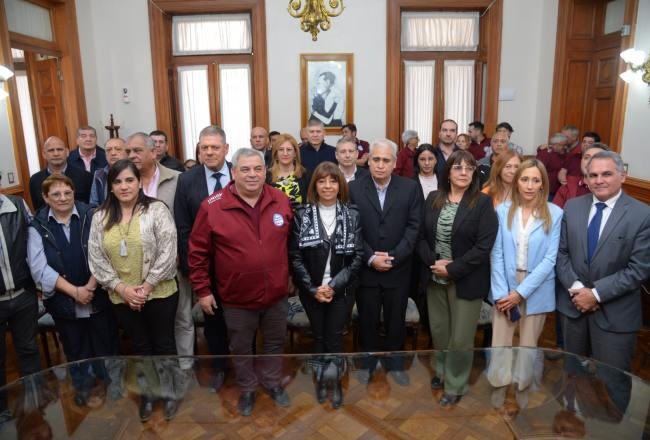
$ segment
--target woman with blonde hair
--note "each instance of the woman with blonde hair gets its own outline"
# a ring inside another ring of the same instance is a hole
[[[267,183],[284,192],[289,198],[293,206],[305,203],[307,198],[307,189],[310,181],[308,171],[301,165],[300,150],[299,145],[293,136],[287,133],[282,133],[276,137],[272,147],[271,160],[271,165],[267,173]]]
[[[528,159],[520,165],[515,175],[512,190],[512,201],[498,206],[496,210],[499,221],[499,229],[491,256],[491,283],[490,300],[494,303],[492,347],[512,347],[514,330],[519,327],[519,347],[537,347],[538,340],[544,325],[546,314],[555,310],[555,266],[560,237],[562,210],[548,201],[549,181],[544,163],[536,159]],[[535,349],[518,348],[514,367],[512,357],[515,352],[510,348],[493,350],[491,362],[488,368],[487,378],[495,389],[492,396],[492,402],[495,407],[503,406],[507,386],[514,382],[518,384],[516,396],[519,407],[523,409],[527,403],[527,392],[533,380],[533,366],[537,353]]]
[[[490,196],[495,207],[504,202],[510,200],[511,196],[514,177],[519,166],[523,160],[522,156],[514,150],[507,150],[497,157],[490,171],[490,175],[488,180],[483,187],[482,192]]]

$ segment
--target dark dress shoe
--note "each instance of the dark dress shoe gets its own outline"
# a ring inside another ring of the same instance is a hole
[[[220,372],[216,372],[211,382],[211,387],[210,391],[216,393],[218,393],[222,387],[224,383],[225,379],[225,373],[222,371],[218,371]]]
[[[325,380],[322,379],[317,382],[316,393],[316,395],[318,403],[322,403],[326,400],[327,394],[327,384]]]
[[[337,409],[341,407],[343,403],[343,400],[342,385],[340,380],[336,380],[333,386],[331,402],[334,409]]]
[[[87,406],[88,396],[89,395],[83,392],[76,392],[74,396],[74,401],[75,405],[79,407],[83,407]]]
[[[446,408],[452,407],[453,406],[457,404],[460,400],[462,396],[460,395],[455,395],[444,393],[439,402],[441,407]]]
[[[178,411],[179,405],[179,401],[174,399],[166,399],[164,402],[164,416],[165,420],[169,421],[175,416]]]
[[[141,396],[140,401],[139,411],[140,421],[144,422],[148,421],[151,417],[153,409],[153,403],[151,399],[145,396]]]
[[[431,388],[434,390],[442,389],[444,387],[444,383],[440,377],[434,376],[431,380]]]
[[[253,410],[255,402],[255,394],[254,390],[249,392],[241,392],[239,397],[238,406],[239,413],[243,416],[250,416]]]
[[[282,387],[278,386],[271,389],[267,389],[266,391],[272,398],[275,402],[277,406],[284,407],[288,407],[290,404],[290,399],[288,395]]]

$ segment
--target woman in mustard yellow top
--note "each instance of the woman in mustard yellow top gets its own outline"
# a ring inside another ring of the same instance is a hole
[[[106,287],[120,324],[131,341],[134,354],[142,356],[159,355],[175,356],[174,323],[178,300],[177,287],[175,279],[176,271],[177,237],[173,217],[165,204],[144,194],[142,190],[139,171],[131,161],[119,160],[109,170],[107,181],[108,193],[107,198],[93,218],[89,241],[89,266],[98,283]],[[177,411],[178,404],[173,391],[174,362],[166,361],[165,365],[156,365],[164,402],[165,419],[171,419]],[[151,417],[153,399],[151,387],[143,386],[141,392],[140,417],[143,422]],[[137,380],[140,385],[146,384],[146,380]]]

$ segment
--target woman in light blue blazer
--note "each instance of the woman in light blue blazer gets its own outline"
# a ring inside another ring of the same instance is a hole
[[[560,236],[562,209],[548,202],[549,182],[545,166],[535,158],[523,162],[519,167],[513,181],[512,201],[501,204],[496,209],[499,225],[498,235],[491,253],[491,289],[489,297],[494,306],[492,347],[511,347],[515,330],[519,327],[519,346],[524,347],[537,347],[538,340],[544,325],[546,314],[555,310],[555,266]],[[509,383],[517,383],[517,401],[521,409],[527,405],[527,391],[533,380],[533,364],[538,350],[532,349],[518,349],[513,364],[513,350],[496,348],[493,352],[487,376],[494,389],[491,401],[496,408],[502,406]]]

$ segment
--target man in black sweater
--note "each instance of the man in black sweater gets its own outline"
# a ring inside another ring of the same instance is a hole
[[[69,154],[69,149],[62,139],[52,136],[47,139],[42,148],[42,155],[46,162],[46,168],[36,173],[30,177],[29,186],[30,193],[35,211],[42,207],[45,203],[42,197],[41,184],[50,174],[63,174],[69,177],[72,181],[75,187],[75,200],[88,203],[92,184],[92,175],[86,171],[78,167],[71,166],[67,162]]]

